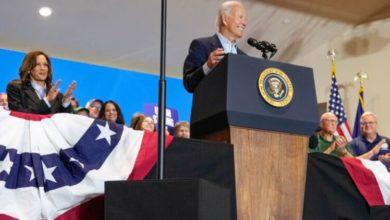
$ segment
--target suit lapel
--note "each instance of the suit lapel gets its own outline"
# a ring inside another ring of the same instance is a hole
[[[25,84],[27,85],[23,85],[23,89],[27,97],[25,98],[28,98],[34,102],[34,103],[39,104],[40,102],[40,100],[37,94],[34,89],[31,85],[32,84]]]
[[[219,39],[217,34],[214,34],[211,38],[212,51],[216,50],[218,48],[223,48],[223,47]]]

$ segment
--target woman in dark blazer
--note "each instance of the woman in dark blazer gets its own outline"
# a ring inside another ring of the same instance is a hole
[[[20,79],[12,81],[7,85],[7,92],[9,104],[9,109],[15,111],[39,114],[52,114],[60,112],[71,112],[70,102],[75,88],[77,83],[73,82],[69,87],[63,96],[58,90],[58,88],[60,81],[58,81],[52,85],[52,73],[51,62],[48,56],[44,53],[40,51],[33,51],[26,55],[19,70]]]

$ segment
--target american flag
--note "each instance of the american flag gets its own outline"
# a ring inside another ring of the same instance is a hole
[[[100,120],[96,120],[82,116],[63,113],[51,115],[38,115],[6,111],[0,107],[0,220],[7,219],[55,219],[59,220],[96,219],[104,218],[98,214],[102,211],[103,200],[99,200],[104,193],[104,181],[115,180],[142,179],[149,172],[156,160],[156,134],[133,130],[125,126]],[[167,142],[171,141],[172,137],[168,137]]]
[[[337,81],[336,76],[336,70],[334,61],[332,61],[331,72],[332,81],[330,95],[328,106],[328,111],[333,113],[337,116],[338,120],[338,122],[337,131],[338,135],[343,136],[349,141],[353,140],[352,139],[350,128],[348,123],[346,114],[345,113],[343,103],[340,95]]]

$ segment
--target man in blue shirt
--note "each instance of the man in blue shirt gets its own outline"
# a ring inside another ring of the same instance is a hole
[[[375,160],[379,160],[383,162],[390,162],[390,148],[389,150],[390,139],[386,137],[382,136],[377,133],[377,118],[375,114],[371,112],[364,112],[360,119],[360,124],[361,136],[354,139],[349,143],[355,155],[361,158],[366,159]]]

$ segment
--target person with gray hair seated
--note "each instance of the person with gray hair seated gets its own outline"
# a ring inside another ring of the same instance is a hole
[[[335,135],[336,130],[338,121],[336,115],[331,112],[326,112],[321,116],[320,121],[320,130],[315,134],[318,140],[317,145],[310,148],[309,146],[309,152],[311,153],[315,152],[319,152],[332,155],[338,157],[352,157],[353,155],[349,145],[345,137]]]
[[[390,139],[384,136],[379,135],[377,131],[377,117],[374,113],[370,112],[366,112],[361,115],[360,121],[360,127],[361,135],[355,138],[349,143],[355,155],[359,155],[360,158],[374,160],[379,160],[383,162],[390,163],[390,151],[389,149]]]
[[[187,91],[192,93],[200,82],[218,63],[226,53],[241,54],[245,54],[236,46],[237,40],[243,36],[248,23],[246,11],[242,3],[237,1],[227,1],[222,4],[218,12],[217,20],[218,32],[212,36],[193,40],[190,46],[189,51],[184,63],[183,72],[183,80],[184,86]]]

